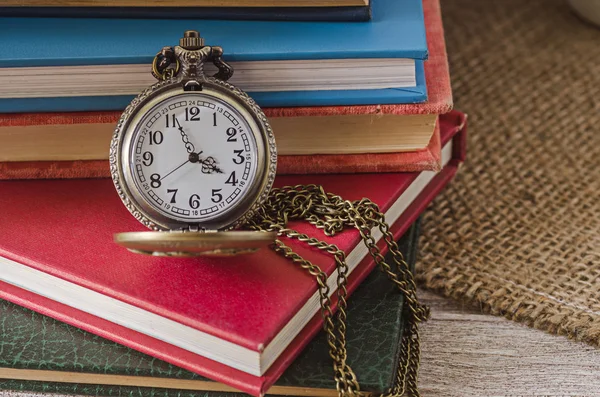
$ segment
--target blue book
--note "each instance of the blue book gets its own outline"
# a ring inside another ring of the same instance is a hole
[[[19,112],[105,110],[121,110],[142,88],[154,82],[148,71],[154,55],[165,45],[176,45],[184,30],[198,29],[208,45],[218,45],[224,48],[226,61],[231,62],[238,72],[231,81],[248,92],[264,107],[412,103],[424,102],[427,98],[423,64],[428,55],[423,13],[421,0],[374,0],[372,4],[373,21],[364,23],[197,20],[26,18],[0,18],[1,30],[11,33],[0,40],[0,112]]]

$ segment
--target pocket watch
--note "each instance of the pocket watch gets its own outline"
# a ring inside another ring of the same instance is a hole
[[[115,241],[135,252],[159,255],[233,254],[251,252],[274,241],[275,233],[235,231],[254,215],[261,203],[267,198],[275,178],[277,158],[275,141],[270,124],[260,107],[243,91],[227,82],[234,70],[222,59],[223,51],[222,47],[206,45],[197,31],[186,31],[177,46],[163,48],[152,61],[152,74],[159,81],[138,95],[126,108],[117,124],[110,147],[110,169],[115,188],[124,204],[133,216],[153,231],[115,234]],[[219,71],[213,76],[206,76],[204,68],[206,62],[212,62]]]

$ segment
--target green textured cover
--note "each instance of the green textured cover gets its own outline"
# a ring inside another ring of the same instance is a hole
[[[205,380],[203,377],[63,323],[0,299],[0,366],[13,368],[144,376]],[[402,328],[402,297],[383,273],[375,269],[362,283],[349,300],[347,339],[348,343],[349,362],[357,374],[363,390],[382,391],[390,387],[395,374],[397,350]],[[240,396],[236,393],[187,391],[168,389],[40,382],[0,379],[0,390],[11,390],[64,393],[99,396],[144,396],[187,397],[198,396],[217,397]],[[329,356],[325,335],[321,331],[281,377],[276,385],[335,389],[333,378],[332,362]],[[415,255],[419,226],[417,221],[399,241],[400,248],[409,264],[414,268]]]

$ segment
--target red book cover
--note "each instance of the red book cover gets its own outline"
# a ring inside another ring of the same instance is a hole
[[[314,279],[299,267],[267,248],[253,255],[230,258],[165,258],[136,255],[113,244],[113,234],[126,231],[141,231],[145,228],[133,218],[121,203],[109,179],[80,179],[76,180],[0,181],[0,206],[6,210],[0,221],[0,297],[226,384],[253,395],[264,394],[322,325]],[[439,172],[277,177],[276,185],[319,184],[327,190],[352,201],[368,196],[384,211],[396,239],[402,234],[453,176],[464,157],[464,115],[455,112],[454,128],[448,128],[442,138],[444,168]],[[302,232],[321,237],[348,252],[348,264],[353,269],[349,277],[349,292],[353,290],[375,265],[359,247],[360,238],[356,230],[347,230],[332,238],[326,238],[314,227],[306,223],[296,223],[289,225]],[[285,334],[289,340],[271,362],[262,362],[258,370],[238,364],[232,365],[222,363],[241,353],[256,358],[275,348],[272,343]],[[286,241],[297,253],[319,265],[329,275],[335,287],[334,262],[331,257],[295,241]],[[313,318],[298,328],[285,328],[299,317]],[[217,356],[205,353],[218,343],[225,347]],[[135,322],[140,312],[148,323]],[[157,333],[162,328],[178,331]]]
[[[380,105],[271,108],[263,109],[268,118],[281,117],[348,115],[364,114],[375,115],[445,114],[450,111],[453,105],[447,56],[439,0],[424,0],[423,5],[429,54],[429,58],[425,63],[425,74],[429,102],[422,104]],[[439,148],[436,144],[435,133],[427,149],[416,152],[371,154],[365,156],[355,155],[281,156],[278,166],[278,174],[329,173],[380,172],[407,172],[429,170],[439,170]],[[110,176],[107,160],[89,160],[87,161],[49,161],[0,163],[0,179],[20,179],[106,177]],[[112,129],[120,116],[120,112],[75,112],[69,113],[13,114],[0,114],[0,129],[4,126],[57,125],[74,124],[107,124],[107,128]]]

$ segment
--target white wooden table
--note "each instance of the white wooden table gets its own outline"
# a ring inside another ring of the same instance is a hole
[[[423,396],[550,396],[600,396],[600,350],[581,343],[574,342],[564,337],[551,335],[502,318],[483,314],[476,308],[463,305],[430,292],[420,291],[419,297],[432,307],[432,318],[422,326],[422,362],[420,376],[420,388]]]

